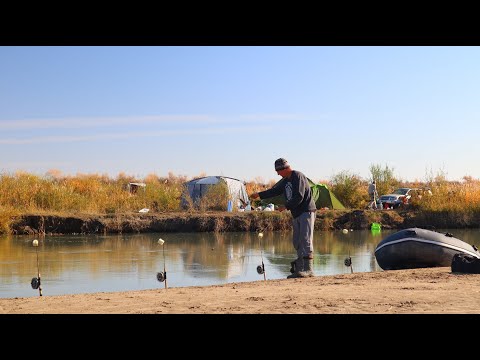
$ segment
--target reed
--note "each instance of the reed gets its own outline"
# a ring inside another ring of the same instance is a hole
[[[21,172],[12,174],[0,173],[0,233],[5,233],[13,217],[28,213],[53,213],[66,215],[79,213],[88,214],[119,214],[135,212],[147,207],[152,213],[190,211],[200,212],[211,211],[225,211],[229,199],[226,185],[222,184],[212,187],[206,196],[194,205],[192,200],[187,208],[181,208],[181,197],[185,189],[184,184],[188,180],[186,176],[176,176],[170,172],[166,178],[151,173],[144,178],[137,178],[121,173],[115,178],[97,174],[78,174],[74,176],[64,176],[58,171],[53,170],[42,176]],[[392,176],[392,168],[371,167],[380,180],[376,187],[382,189],[379,194],[394,190],[394,187],[406,187],[429,188],[432,194],[412,199],[409,207],[414,210],[440,212],[480,212],[480,180],[466,176],[460,181],[447,181],[443,173],[428,177],[425,181],[406,182]],[[371,179],[363,179],[359,176],[348,171],[342,171],[332,177],[330,181],[320,181],[327,186],[348,209],[364,209],[368,201],[367,187]],[[261,177],[246,183],[248,194],[270,188],[276,181],[272,180],[265,182]],[[147,185],[134,193],[129,190],[129,182],[141,182]]]

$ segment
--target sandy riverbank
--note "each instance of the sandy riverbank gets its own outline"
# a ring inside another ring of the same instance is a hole
[[[0,314],[480,314],[480,274],[453,274],[450,267],[388,271],[321,276],[303,279],[262,280],[201,287],[172,287],[140,291],[114,292],[21,298],[0,298]]]

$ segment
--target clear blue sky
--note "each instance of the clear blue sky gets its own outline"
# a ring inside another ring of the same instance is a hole
[[[53,168],[69,175],[96,173],[116,177],[120,172],[142,178],[150,174],[167,177],[169,172],[191,178],[201,174],[230,176],[248,181],[280,179],[274,170],[274,160],[283,157],[314,181],[328,180],[343,170],[369,180],[369,167],[373,164],[391,167],[396,177],[406,181],[422,180],[440,173],[450,180],[461,180],[463,176],[480,177],[480,47],[392,46],[131,46],[1,46],[0,54],[0,172],[12,173],[19,170],[42,175]]]

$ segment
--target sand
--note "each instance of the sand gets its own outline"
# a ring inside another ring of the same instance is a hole
[[[198,287],[178,287],[170,286],[166,288],[138,291],[108,292],[55,296],[44,296],[21,298],[0,298],[0,314],[476,314],[480,313],[480,274],[464,274],[452,273],[449,267],[401,270],[333,275],[299,279],[286,279],[264,280]]]

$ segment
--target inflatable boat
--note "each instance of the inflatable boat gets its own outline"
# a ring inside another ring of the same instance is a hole
[[[455,237],[449,233],[442,233],[430,230],[419,228],[408,228],[392,234],[382,240],[375,248],[375,257],[379,266],[384,270],[410,269],[414,268],[441,267],[451,266],[453,255],[460,253],[480,258],[480,254],[475,245],[471,245]]]

